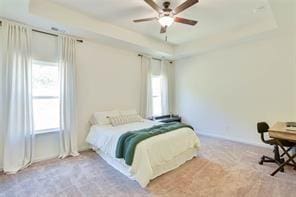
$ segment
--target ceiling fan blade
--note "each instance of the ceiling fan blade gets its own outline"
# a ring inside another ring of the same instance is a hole
[[[174,21],[180,23],[191,25],[193,26],[193,25],[197,24],[197,21],[183,18],[177,17],[175,17]]]
[[[161,33],[165,33],[167,29],[167,26],[161,26],[160,34]]]
[[[173,12],[174,12],[175,15],[181,12],[190,7],[199,2],[199,0],[188,0],[186,1],[180,5],[176,8],[175,8]]]
[[[150,18],[145,18],[141,19],[133,20],[133,22],[143,22],[155,20],[158,18],[156,17],[152,17]]]
[[[162,13],[164,11],[152,0],[144,0],[146,3],[150,5],[153,9],[159,13]]]

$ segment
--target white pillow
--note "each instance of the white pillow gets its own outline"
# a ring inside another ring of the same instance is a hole
[[[112,125],[113,126],[117,126],[130,123],[137,122],[143,122],[143,120],[139,115],[135,114],[131,115],[124,115],[114,116],[110,116],[109,119]]]
[[[113,111],[96,112],[94,113],[92,118],[91,120],[92,124],[105,125],[111,124],[110,119],[109,121],[109,117],[114,116],[118,116],[120,115],[119,111],[115,110],[111,110]]]
[[[137,115],[138,114],[136,110],[134,109],[131,109],[127,110],[123,110],[119,111],[120,115]]]

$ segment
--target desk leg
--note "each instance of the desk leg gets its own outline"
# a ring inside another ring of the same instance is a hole
[[[285,149],[283,145],[280,141],[281,140],[276,139],[277,144],[279,145],[284,152],[284,155],[282,156],[287,155],[290,160],[291,156],[287,150]],[[296,167],[296,163],[293,159],[291,160],[295,167]]]
[[[296,153],[291,157],[289,157],[289,159],[279,166],[271,175],[272,176],[273,176],[278,172],[286,165],[291,161],[293,161],[294,164],[294,160],[292,160],[296,157]]]

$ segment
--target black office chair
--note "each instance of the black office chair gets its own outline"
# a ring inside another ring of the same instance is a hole
[[[269,157],[264,155],[262,156],[260,161],[259,162],[260,165],[263,165],[264,162],[271,162],[280,165],[285,161],[284,158],[281,158],[286,154],[284,153],[280,155],[279,148],[279,147],[275,140],[274,139],[270,139],[266,140],[264,134],[268,132],[269,126],[266,122],[260,122],[258,123],[257,124],[257,128],[258,132],[261,136],[261,140],[265,143],[274,146],[274,151],[273,149],[274,154],[274,158]],[[285,140],[281,140],[281,144],[282,142],[283,146],[288,147],[288,149],[287,151],[291,150],[291,149],[295,144]],[[283,172],[284,170],[285,169],[280,170]]]

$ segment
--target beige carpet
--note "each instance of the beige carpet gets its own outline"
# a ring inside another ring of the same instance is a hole
[[[271,156],[271,150],[213,138],[205,137],[201,137],[202,146],[199,157],[190,161],[173,171],[159,177],[152,181],[147,188],[143,189],[134,181],[130,180],[115,170],[107,164],[97,155],[90,151],[82,153],[79,157],[62,160],[57,159],[38,163],[22,171],[16,175],[0,175],[0,196],[40,196],[44,197],[49,196],[129,196],[202,196],[229,197],[236,196],[265,197],[296,196],[296,172],[291,167],[287,167],[285,173],[280,173],[273,177],[268,175],[277,167],[273,164],[269,164],[262,166],[258,165],[258,160],[263,153],[269,153]]]

